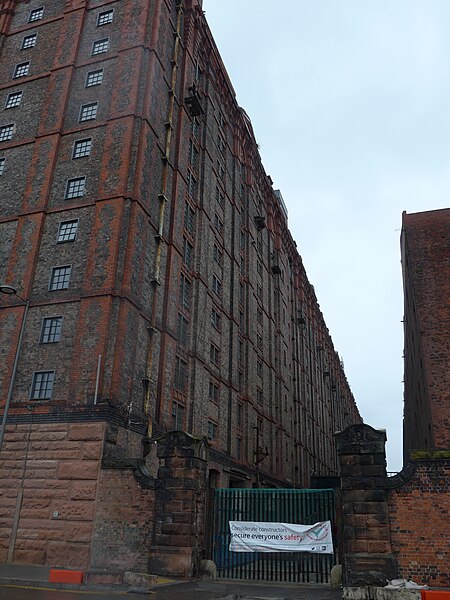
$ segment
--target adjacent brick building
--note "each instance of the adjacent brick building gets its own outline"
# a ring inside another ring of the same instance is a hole
[[[209,477],[211,486],[308,486],[311,474],[338,473],[333,433],[361,420],[340,361],[288,226],[288,214],[282,198],[263,169],[249,117],[240,109],[198,0],[46,0],[1,0],[0,10],[0,281],[17,288],[19,296],[0,296],[0,398],[5,403],[24,310],[23,297],[30,302],[2,454],[3,515],[0,560],[83,566],[107,564],[107,542],[127,548],[128,565],[142,568],[153,506],[152,492],[140,489],[130,470],[146,455],[149,469],[154,465],[151,442],[166,431],[177,428],[210,441]]]
[[[448,449],[450,445],[450,352],[449,344],[450,332],[450,208],[412,214],[403,213],[403,221],[401,241],[404,289],[405,372],[404,411],[404,452],[406,458],[410,449]]]

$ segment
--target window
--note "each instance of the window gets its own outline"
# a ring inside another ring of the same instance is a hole
[[[219,366],[220,362],[220,351],[218,347],[211,343],[210,348],[210,360],[214,365]]]
[[[29,72],[30,63],[29,61],[23,63],[17,64],[14,71],[13,78],[18,78],[22,77],[27,76]]]
[[[241,438],[237,437],[236,440],[236,457],[239,459],[241,459],[242,449],[242,442]]]
[[[211,313],[211,324],[218,330],[220,330],[221,318],[221,316],[219,312],[213,307]]]
[[[32,22],[43,19],[44,10],[44,7],[40,7],[33,10],[31,10],[29,17],[28,22]]]
[[[103,69],[99,69],[99,70],[92,71],[87,73],[85,87],[90,87],[101,84],[103,79]]]
[[[110,23],[113,21],[113,9],[107,11],[99,13],[98,17],[97,18],[97,27],[100,26]]]
[[[217,429],[217,424],[211,421],[208,421],[208,433],[207,435],[208,439],[213,440],[217,439],[217,433],[218,427]]]
[[[257,400],[258,404],[262,405],[263,403],[263,394],[261,389],[257,388]]]
[[[179,357],[176,357],[175,367],[174,386],[177,390],[184,393],[186,391],[187,375],[187,364],[184,360]]]
[[[76,237],[78,226],[78,218],[73,220],[65,221],[59,223],[58,233],[57,238],[57,242],[60,243],[74,241]]]
[[[260,284],[257,284],[257,294],[258,298],[262,299],[263,294],[262,287]]]
[[[194,210],[188,202],[185,203],[184,224],[185,228],[192,236],[194,229],[194,222],[195,212]]]
[[[218,137],[218,145],[219,151],[223,154],[225,153],[226,145],[226,144],[223,138],[222,138],[220,134]]]
[[[0,176],[3,175],[6,160],[3,156],[1,159],[0,157]]]
[[[62,317],[51,317],[43,319],[40,339],[40,343],[49,343],[58,342],[61,336],[62,322]]]
[[[259,360],[257,360],[257,372],[258,376],[262,377],[263,373],[263,363]]]
[[[257,310],[257,320],[259,324],[262,324],[263,320],[263,314],[262,310],[258,307]]]
[[[197,181],[193,174],[189,171],[188,178],[188,194],[191,198],[195,198],[197,189]]]
[[[193,256],[193,247],[191,243],[185,238],[184,237],[183,248],[183,261],[187,268],[190,269],[192,268]]]
[[[257,261],[257,271],[260,276],[262,276],[263,270],[262,263],[259,261]]]
[[[11,139],[14,131],[14,124],[11,124],[0,127],[0,142],[3,141],[7,141]]]
[[[177,338],[178,344],[182,347],[186,347],[188,340],[188,327],[189,323],[187,319],[181,314],[178,315],[177,332]]]
[[[75,141],[74,145],[73,150],[72,158],[74,159],[89,156],[91,148],[92,141],[91,137],[86,139],[80,140]]]
[[[90,120],[96,119],[97,115],[98,102],[93,102],[95,103],[91,103],[84,105],[81,106],[80,111],[79,122],[82,122]]]
[[[262,334],[257,333],[257,345],[259,349],[262,349],[263,345],[263,339],[261,335]]]
[[[221,292],[221,288],[222,284],[219,278],[215,275],[213,275],[212,284],[212,288],[215,293],[220,296]]]
[[[189,162],[193,169],[197,171],[198,167],[198,156],[199,154],[192,141],[190,141],[189,156]]]
[[[35,372],[33,375],[32,386],[31,388],[30,399],[50,399],[52,395],[55,371],[42,371],[40,372]]]
[[[37,35],[35,32],[34,34],[28,35],[23,38],[21,48],[22,50],[25,49],[34,47],[36,45]]]
[[[189,308],[190,300],[191,288],[191,284],[189,280],[182,274],[180,278],[180,302],[181,306],[185,308]]]
[[[54,291],[68,288],[71,274],[71,265],[67,266],[55,267],[52,269],[51,276],[49,286],[49,291]]]
[[[214,226],[217,232],[221,235],[223,235],[223,222],[219,215],[216,213],[215,212],[214,222]]]
[[[78,177],[80,178],[69,179],[67,182],[65,197],[67,199],[82,197],[85,191],[85,185],[86,177]]]
[[[216,195],[216,200],[218,203],[222,208],[224,207],[225,197],[223,193],[220,189],[220,188],[216,186],[215,197]]]
[[[217,244],[214,244],[213,249],[213,257],[216,262],[220,265],[222,264],[223,253],[222,251]]]
[[[179,431],[184,429],[184,423],[185,407],[181,404],[177,402],[173,401],[172,404],[172,423],[173,429]]]
[[[221,161],[217,161],[217,169],[220,179],[222,179],[222,181],[225,177],[225,170],[223,166],[220,162]]]
[[[105,39],[98,40],[93,43],[92,50],[91,54],[92,56],[107,52],[109,44],[109,38],[103,38]]]
[[[6,100],[5,109],[7,109],[19,106],[21,102],[22,96],[22,91],[18,91],[20,92],[15,92],[8,95]]]
[[[242,404],[238,403],[237,406],[237,427],[240,428],[242,427],[242,423],[243,421],[242,416],[243,412],[243,408]]]
[[[209,399],[212,401],[217,403],[219,400],[219,387],[215,382],[211,381],[209,383]]]

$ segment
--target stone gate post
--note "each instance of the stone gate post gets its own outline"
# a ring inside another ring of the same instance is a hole
[[[149,572],[162,575],[189,577],[195,574],[202,553],[204,541],[204,520],[206,500],[207,466],[208,443],[206,438],[196,438],[179,430],[167,434],[158,441],[157,452],[158,458],[163,461],[158,471],[158,478],[156,483],[153,545],[150,550]]]
[[[348,587],[371,586],[384,586],[387,581],[397,577],[397,565],[391,549],[387,495],[387,480],[385,450],[386,434],[384,430],[376,430],[366,424],[349,426],[346,430],[335,434],[340,467],[341,481],[342,514],[343,524],[341,531],[343,538],[343,586]]]

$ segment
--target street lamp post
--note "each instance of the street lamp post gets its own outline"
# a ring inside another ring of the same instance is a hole
[[[15,356],[11,375],[9,385],[8,392],[3,415],[0,433],[0,450],[1,452],[5,432],[9,409],[12,397],[13,389],[17,368],[18,362],[20,355],[22,341],[26,322],[30,301],[21,297],[17,292],[17,290],[11,286],[7,285],[0,285],[0,293],[16,296],[25,303],[25,309],[22,316],[22,320],[18,342],[16,348]]]

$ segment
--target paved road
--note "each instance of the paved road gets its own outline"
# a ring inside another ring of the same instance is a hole
[[[341,600],[341,591],[321,586],[292,586],[275,585],[228,583],[220,583],[188,583],[159,587],[144,594],[138,594],[122,591],[118,592],[110,591],[72,591],[35,588],[23,586],[0,586],[0,600],[141,600],[145,597],[149,600]]]

